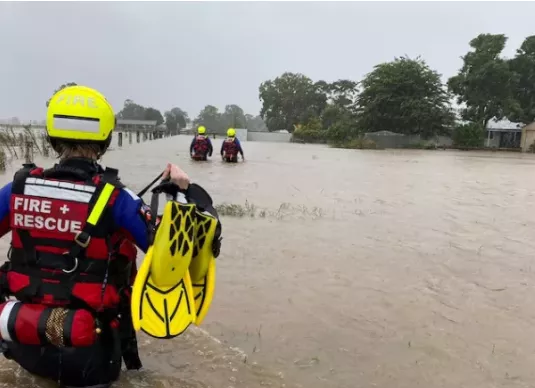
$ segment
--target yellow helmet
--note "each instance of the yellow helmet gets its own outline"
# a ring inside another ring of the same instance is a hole
[[[71,86],[63,89],[54,94],[51,99],[47,111],[46,127],[48,136],[52,139],[60,139],[78,142],[92,142],[103,143],[104,149],[108,146],[111,139],[111,134],[116,125],[116,121],[113,109],[104,96],[96,90],[83,86]]]
[[[203,126],[199,126],[198,129],[198,134],[205,134],[206,132],[206,128]]]
[[[236,133],[235,129],[233,128],[229,128],[227,131],[227,136],[230,137],[235,137]]]

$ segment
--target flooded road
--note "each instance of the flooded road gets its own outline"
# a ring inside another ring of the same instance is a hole
[[[143,371],[125,373],[118,387],[253,388],[260,387],[347,388],[351,387],[446,388],[535,387],[535,275],[531,268],[535,251],[534,181],[535,159],[532,155],[435,151],[368,151],[338,150],[320,146],[244,142],[247,163],[224,166],[216,156],[208,163],[192,163],[188,157],[189,137],[174,137],[113,150],[103,159],[104,164],[120,168],[122,181],[137,191],[155,177],[168,160],[181,164],[193,180],[207,188],[216,202],[240,205],[248,212],[243,218],[223,217],[223,248],[218,263],[216,295],[202,329],[191,328],[186,335],[170,341],[159,341],[140,335]],[[0,363],[0,386],[46,386],[3,359]]]

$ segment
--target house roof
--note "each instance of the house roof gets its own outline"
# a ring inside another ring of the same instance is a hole
[[[515,123],[508,120],[492,120],[488,122],[487,127],[487,131],[492,132],[520,132],[522,128],[524,125],[520,123]]]

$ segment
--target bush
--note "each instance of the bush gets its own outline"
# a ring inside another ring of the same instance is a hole
[[[325,131],[322,130],[322,126],[320,120],[316,118],[312,118],[308,123],[301,125],[296,125],[292,137],[292,141],[296,142],[315,143],[321,143],[325,141]]]
[[[338,142],[334,142],[330,143],[333,147],[337,148],[352,149],[377,149],[377,144],[373,140],[365,138],[355,138],[357,139],[352,139],[348,141]]]
[[[477,123],[461,124],[455,128],[453,134],[453,142],[455,146],[468,147],[475,148],[483,146],[485,135],[485,131],[483,126]]]
[[[357,128],[357,123],[348,119],[343,119],[345,120],[340,120],[331,125],[326,132],[326,136],[329,141],[335,143],[345,143],[359,137],[359,132]]]

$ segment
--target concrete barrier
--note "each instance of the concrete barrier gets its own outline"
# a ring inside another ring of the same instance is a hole
[[[248,130],[243,128],[235,128],[236,135],[241,142],[249,140],[248,139]]]
[[[290,133],[268,132],[256,132],[248,131],[247,136],[248,141],[271,142],[290,142],[292,136]]]

